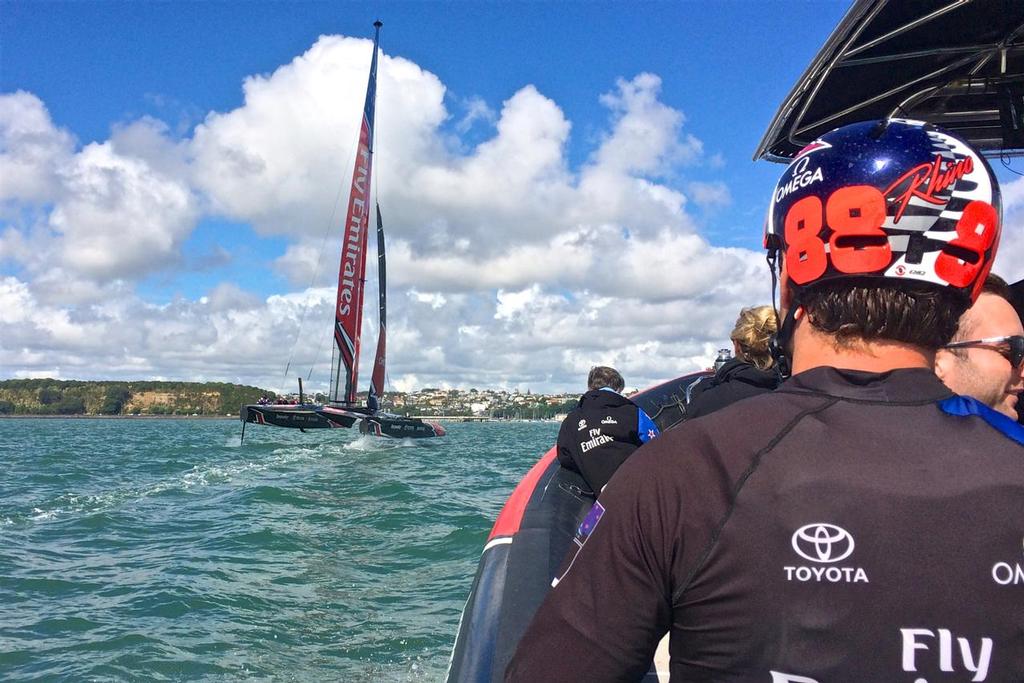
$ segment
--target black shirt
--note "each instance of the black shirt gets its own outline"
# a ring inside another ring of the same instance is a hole
[[[775,369],[761,370],[752,365],[737,358],[733,358],[720,367],[713,376],[704,379],[694,388],[685,413],[687,419],[708,414],[735,402],[752,396],[771,391],[779,386],[781,379]]]
[[[787,683],[1024,681],[1024,429],[972,399],[952,395],[928,369],[907,369],[878,374],[817,368],[792,377],[777,391],[747,400],[670,430],[633,454],[607,486],[590,517],[590,535],[558,585],[548,595],[519,646],[506,675],[512,681],[620,681],[642,678],[661,636],[669,631],[672,681]]]

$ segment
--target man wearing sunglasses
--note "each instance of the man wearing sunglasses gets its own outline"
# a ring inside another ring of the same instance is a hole
[[[958,330],[952,341],[935,354],[935,372],[949,388],[959,394],[973,397],[1015,420],[1023,406],[1019,404],[1020,394],[1024,389],[1024,327],[1012,304],[1008,285],[1002,278],[990,274],[977,301],[961,316]]]

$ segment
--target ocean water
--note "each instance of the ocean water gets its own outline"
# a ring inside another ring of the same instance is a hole
[[[511,489],[556,438],[557,423],[452,423],[445,439],[399,441],[363,438],[352,430],[295,431],[249,425],[240,445],[240,422],[228,420],[174,420],[2,419],[0,427],[0,680],[98,680],[436,681],[443,678],[459,619],[487,533]]]

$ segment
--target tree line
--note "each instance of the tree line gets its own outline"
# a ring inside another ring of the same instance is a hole
[[[12,379],[0,381],[0,414],[17,415],[216,415],[238,414],[240,405],[257,402],[261,397],[276,398],[274,393],[256,387],[219,382],[143,381],[89,381],[42,379]]]

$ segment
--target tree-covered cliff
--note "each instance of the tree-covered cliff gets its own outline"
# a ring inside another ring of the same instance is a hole
[[[191,382],[141,381],[135,382],[55,380],[51,379],[13,379],[0,381],[0,414],[49,415],[196,415],[214,416],[237,415],[241,404],[254,403],[262,396],[274,398],[276,394],[256,387],[219,382],[195,383]]]

